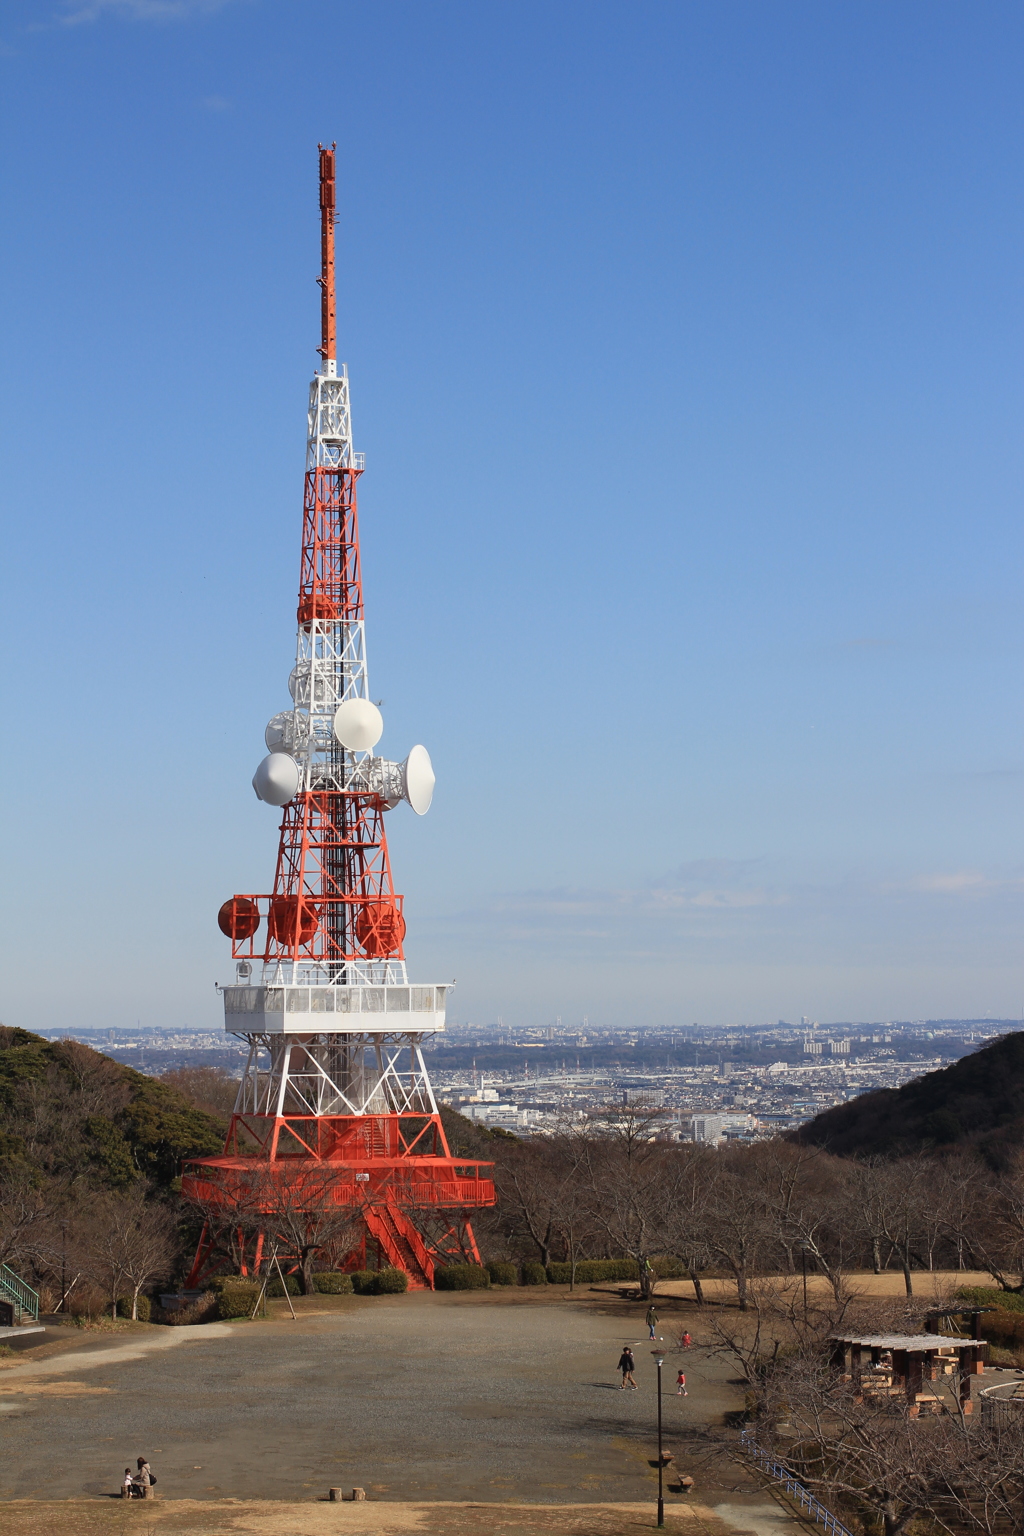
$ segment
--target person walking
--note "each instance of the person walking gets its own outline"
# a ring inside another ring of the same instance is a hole
[[[629,1386],[636,1390],[637,1386],[633,1373],[635,1369],[635,1359],[630,1346],[625,1346],[619,1360],[618,1365],[622,1375],[622,1380],[620,1390]]]
[[[681,1341],[682,1347],[686,1348],[691,1346],[692,1341],[689,1331],[684,1331]]]
[[[684,1372],[680,1370],[677,1375],[677,1395],[688,1396],[686,1388],[686,1377]]]
[[[659,1319],[655,1308],[653,1304],[647,1310],[646,1319],[646,1323],[649,1329],[649,1340],[655,1340],[656,1336],[656,1326]]]

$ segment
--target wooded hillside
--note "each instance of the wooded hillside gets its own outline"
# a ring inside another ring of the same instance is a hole
[[[66,1040],[52,1042],[22,1029],[0,1027],[0,1159],[9,1166],[17,1165],[38,1180],[56,1181],[67,1187],[80,1182],[90,1188],[125,1189],[140,1179],[166,1189],[179,1172],[182,1158],[222,1152],[226,1121],[192,1107],[184,1096],[171,1087],[116,1062],[81,1043]]]
[[[1005,1167],[1024,1145],[1024,1030],[1003,1036],[945,1068],[933,1071],[896,1089],[869,1092],[821,1113],[793,1134],[793,1139],[844,1156],[897,1155],[962,1146],[975,1148],[992,1168]]]

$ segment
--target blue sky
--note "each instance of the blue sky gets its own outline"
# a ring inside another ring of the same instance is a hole
[[[214,913],[228,894],[270,885],[277,828],[249,787],[267,717],[283,706],[293,647],[306,390],[318,343],[316,141],[339,141],[339,350],[351,369],[356,445],[368,454],[361,503],[372,693],[383,698],[389,756],[423,740],[434,757],[439,790],[425,821],[400,807],[389,822],[397,884],[406,892],[411,967],[423,980],[457,977],[456,1018],[650,1024],[1016,1015],[1024,1003],[1021,695],[1022,13],[1014,4],[451,3],[231,0],[9,0],[0,29],[3,585],[4,1022],[32,1027],[219,1022],[214,983],[231,972]]]

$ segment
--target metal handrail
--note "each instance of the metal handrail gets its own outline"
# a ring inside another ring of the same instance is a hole
[[[851,1536],[849,1530],[812,1494],[797,1480],[783,1464],[776,1461],[766,1452],[759,1447],[753,1437],[753,1431],[748,1428],[740,1436],[743,1447],[759,1467],[779,1482],[791,1497],[818,1522],[822,1524],[828,1536]]]
[[[0,1264],[0,1293],[6,1292],[15,1303],[21,1313],[27,1311],[34,1321],[38,1321],[39,1313],[39,1294],[4,1264]]]

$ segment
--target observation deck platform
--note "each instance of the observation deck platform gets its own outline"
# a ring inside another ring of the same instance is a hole
[[[290,985],[224,985],[225,1031],[234,1034],[423,1034],[444,1031],[447,985],[415,985],[401,984],[316,986]]]

